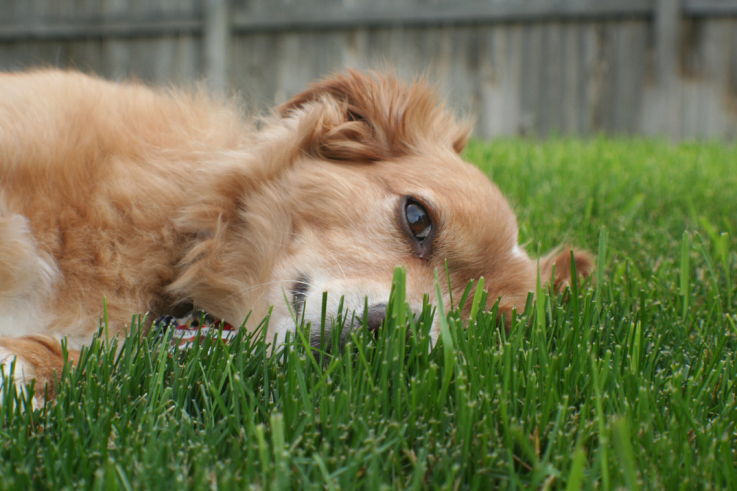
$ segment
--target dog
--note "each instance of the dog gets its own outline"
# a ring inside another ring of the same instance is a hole
[[[136,82],[114,83],[77,72],[50,69],[0,75],[0,336],[0,363],[7,378],[11,363],[15,362],[14,382],[21,386],[34,378],[53,397],[54,374],[60,374],[64,362],[60,340],[66,339],[71,364],[97,331],[105,297],[110,334],[122,335],[134,312],[164,313],[186,300],[223,320],[252,330],[273,305],[266,336],[276,346],[295,328],[295,316],[319,327],[323,292],[328,292],[328,309],[337,309],[338,301],[376,330],[384,318],[395,266],[407,268],[407,303],[418,312],[427,293],[432,301],[448,302],[448,286],[442,281],[443,299],[435,298],[434,270],[449,267],[451,289],[457,299],[470,280],[483,276],[490,299],[498,299],[502,315],[524,305],[539,276],[558,289],[570,281],[572,255],[580,275],[590,275],[593,259],[585,252],[565,247],[535,261],[519,246],[516,216],[501,192],[482,172],[459,157],[471,134],[471,126],[448,112],[426,82],[401,83],[394,75],[349,71],[318,82],[260,119],[247,119],[234,102],[209,96],[202,90],[155,89]],[[438,325],[430,333],[437,339]]]

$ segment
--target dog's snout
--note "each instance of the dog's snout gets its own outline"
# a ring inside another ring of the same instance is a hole
[[[383,303],[375,304],[369,307],[367,313],[367,326],[369,330],[373,332],[377,331],[380,327],[386,316],[387,304]]]

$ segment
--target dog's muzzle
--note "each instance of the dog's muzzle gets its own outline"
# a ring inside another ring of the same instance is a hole
[[[376,334],[381,327],[387,312],[387,303],[380,303],[369,306],[367,311],[362,314],[356,312],[352,317],[352,322],[348,319],[344,324],[340,336],[339,345],[341,350],[353,330],[359,328],[363,325],[363,319],[366,318],[366,324],[369,331]],[[325,326],[324,333],[319,326],[312,326],[310,339],[310,343],[313,348],[321,347],[329,351],[331,347],[332,333],[332,326]]]

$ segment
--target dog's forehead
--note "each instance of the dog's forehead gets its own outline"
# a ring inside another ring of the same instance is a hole
[[[454,155],[414,155],[396,163],[382,163],[384,169],[378,174],[394,194],[412,196],[424,201],[430,206],[443,222],[455,222],[475,228],[491,219],[498,219],[505,216],[514,219],[512,211],[500,190],[477,168]]]

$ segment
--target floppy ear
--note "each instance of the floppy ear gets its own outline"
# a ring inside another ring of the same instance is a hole
[[[338,75],[313,85],[278,108],[281,118],[297,118],[302,150],[313,156],[336,161],[370,162],[384,160],[409,154],[428,141],[434,144],[445,142],[457,152],[462,151],[470,136],[470,125],[460,124],[439,103],[435,93],[423,80],[407,85],[391,75],[365,74],[351,69],[347,74]]]
[[[581,278],[587,278],[592,274],[594,263],[593,257],[587,252],[569,248],[570,247],[564,247],[555,250],[547,255],[540,258],[540,271],[541,281],[545,283],[550,283],[556,291],[561,292],[571,281],[571,252],[575,263],[576,274]]]
[[[453,133],[452,146],[455,152],[460,155],[469,142],[472,136],[475,123],[475,119],[469,117],[465,117],[458,121],[454,119],[455,130]]]

